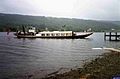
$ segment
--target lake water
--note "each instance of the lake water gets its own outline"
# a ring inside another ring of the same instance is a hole
[[[117,42],[113,41],[104,41],[103,34],[104,33],[95,33],[89,37],[85,39],[43,39],[39,38],[35,39],[19,39],[14,36],[12,32],[8,35],[7,36],[5,32],[0,32],[0,79],[4,78],[9,79],[22,79],[26,78],[26,75],[33,75],[34,78],[43,77],[50,73],[51,73],[62,68],[64,70],[62,71],[68,70],[72,68],[76,68],[82,66],[83,62],[86,60],[88,60],[94,58],[98,55],[100,55],[106,51],[103,50],[94,50],[91,48],[100,47],[111,47],[118,48],[120,47],[120,43],[118,40]]]

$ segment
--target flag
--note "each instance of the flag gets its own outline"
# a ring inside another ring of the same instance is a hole
[[[7,35],[9,35],[10,31],[10,28],[7,28],[6,31],[7,31]]]

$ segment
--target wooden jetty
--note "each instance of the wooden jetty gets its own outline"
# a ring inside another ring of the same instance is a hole
[[[120,41],[120,32],[118,35],[118,32],[105,32],[104,35],[104,40],[115,41]],[[107,38],[108,38],[108,39],[107,40]]]

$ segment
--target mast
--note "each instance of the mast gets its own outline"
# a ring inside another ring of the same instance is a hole
[[[25,29],[24,25],[22,25],[22,29],[25,36]]]

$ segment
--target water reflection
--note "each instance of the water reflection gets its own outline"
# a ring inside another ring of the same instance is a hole
[[[29,74],[36,74],[36,73],[42,76],[49,73],[59,69],[61,68],[65,68],[68,69],[81,66],[83,61],[84,60],[96,57],[96,55],[99,55],[103,53],[105,51],[99,50],[92,50],[92,48],[97,47],[120,47],[120,43],[118,42],[108,42],[110,41],[105,42],[103,38],[103,33],[94,33],[91,37],[84,39],[39,39],[41,38],[35,39],[30,39],[22,38],[20,39],[16,38],[11,34],[9,37],[4,34],[5,33],[0,33],[0,78],[4,77],[5,76],[14,76],[14,74],[18,76],[20,75]]]

